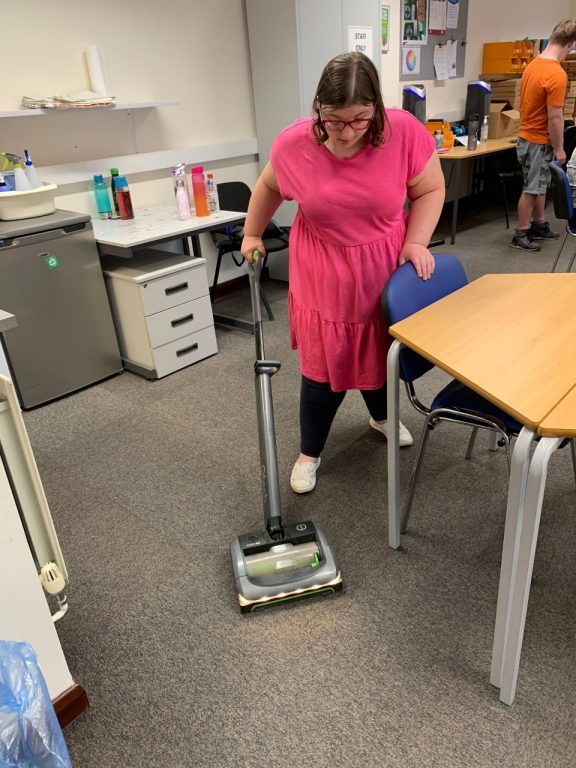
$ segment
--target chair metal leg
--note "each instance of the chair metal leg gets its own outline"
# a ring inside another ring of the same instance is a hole
[[[266,309],[270,321],[274,320],[274,316],[271,309],[270,305],[264,292],[260,286],[260,297]]]
[[[576,482],[576,442],[573,438],[570,443],[571,447],[571,452],[573,468],[575,480],[575,484]]]
[[[495,431],[490,431],[489,438],[489,450],[495,453],[498,449],[498,441],[497,432]]]
[[[423,429],[417,454],[413,468],[407,498],[400,529],[401,533],[405,533],[411,512],[413,499],[416,485],[421,466],[424,453],[429,437],[431,431],[430,424],[430,414],[426,419]]]
[[[567,225],[566,232],[556,256],[554,263],[550,271],[553,272],[555,271],[557,265],[568,236],[569,230]],[[567,270],[570,271],[573,259],[570,263],[570,268]]]
[[[472,430],[465,457],[468,461],[471,459],[478,431],[478,427],[474,427]]]

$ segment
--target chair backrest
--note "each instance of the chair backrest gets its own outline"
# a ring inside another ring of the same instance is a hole
[[[571,157],[573,152],[576,147],[576,125],[572,125],[565,128],[563,138],[563,147],[568,161]]]
[[[224,182],[218,184],[217,188],[219,199],[220,209],[225,210],[243,212],[247,212],[251,195],[251,191],[247,184],[243,182]]]
[[[550,162],[551,180],[551,193],[554,209],[555,216],[560,219],[567,220],[571,219],[574,213],[572,190],[567,175],[557,161]]]
[[[457,257],[449,253],[435,254],[435,269],[431,277],[426,281],[419,278],[412,264],[407,263],[399,267],[390,277],[382,295],[381,306],[387,325],[392,325],[459,289],[469,283],[465,271]],[[401,377],[406,381],[414,381],[435,366],[411,350],[404,348],[400,354]]]

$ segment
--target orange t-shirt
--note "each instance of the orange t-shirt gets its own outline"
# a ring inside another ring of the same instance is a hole
[[[564,107],[567,85],[567,74],[557,60],[538,57],[530,62],[522,75],[520,103],[520,128],[518,136],[535,144],[550,144],[551,140],[548,131],[548,119],[547,106]]]

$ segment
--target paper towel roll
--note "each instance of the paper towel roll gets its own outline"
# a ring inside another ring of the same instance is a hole
[[[102,95],[109,95],[104,73],[101,54],[98,46],[89,46],[86,50],[86,55],[89,73],[89,77],[92,91],[97,94]]]

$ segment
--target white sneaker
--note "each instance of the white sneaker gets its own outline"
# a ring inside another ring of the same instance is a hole
[[[411,446],[413,443],[413,437],[407,428],[399,421],[399,446],[402,447]],[[386,421],[380,423],[375,421],[373,418],[370,418],[369,424],[374,429],[382,433],[388,438],[388,425]]]
[[[290,483],[292,490],[296,493],[306,493],[311,491],[315,488],[316,482],[316,472],[321,462],[321,457],[314,462],[296,462],[293,468],[290,479]]]

